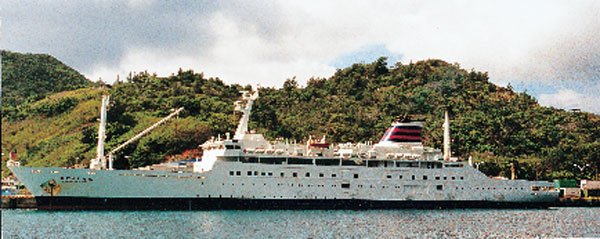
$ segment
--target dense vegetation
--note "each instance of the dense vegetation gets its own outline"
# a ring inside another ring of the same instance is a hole
[[[19,112],[28,104],[42,99],[46,96],[55,93],[92,86],[92,82],[88,80],[78,72],[49,55],[43,54],[21,54],[3,50],[0,51],[2,63],[2,107],[3,117],[8,114],[12,117],[25,117]],[[57,109],[58,110],[67,110],[69,107]],[[55,107],[62,107],[58,105]]]
[[[485,161],[480,168],[489,175],[509,175],[509,163],[516,163],[518,178],[543,179],[566,177],[590,177],[599,166],[600,150],[600,116],[588,113],[570,112],[539,106],[535,99],[525,93],[516,93],[510,88],[499,87],[490,83],[486,73],[464,70],[457,65],[438,60],[429,60],[388,67],[384,57],[370,64],[358,64],[339,70],[329,79],[311,78],[305,87],[300,87],[294,79],[287,80],[281,88],[262,88],[252,116],[251,126],[271,138],[284,137],[302,141],[310,134],[318,136],[326,134],[330,140],[337,142],[377,140],[394,118],[405,116],[425,120],[425,143],[430,146],[442,147],[442,113],[448,108],[452,116],[453,154],[463,158],[471,156],[478,162]],[[186,110],[181,115],[125,149],[118,156],[117,167],[137,167],[184,156],[212,135],[234,131],[238,116],[233,113],[233,102],[239,98],[238,91],[249,87],[225,84],[218,79],[207,79],[200,73],[181,71],[169,77],[159,77],[145,72],[128,76],[124,82],[117,82],[113,86],[95,87],[59,93],[26,105],[19,111],[2,111],[2,152],[17,150],[22,161],[30,165],[60,165],[87,164],[94,155],[100,94],[110,94],[112,99],[109,115],[107,150],[115,147],[169,113],[171,109],[184,106]],[[572,164],[592,165],[582,172]]]

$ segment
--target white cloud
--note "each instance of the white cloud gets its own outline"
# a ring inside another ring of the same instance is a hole
[[[593,112],[600,112],[600,98],[587,95],[579,93],[573,90],[567,89],[562,89],[557,92],[553,94],[540,94],[539,99],[539,104],[546,106],[553,106],[559,108],[570,110],[571,109],[580,109],[584,111]]]
[[[600,99],[600,93],[588,89],[600,79],[600,24],[598,20],[600,1],[347,1],[343,0],[323,1],[206,1],[172,2],[128,0],[124,2],[103,1],[90,3],[73,1],[63,5],[43,1],[40,5],[8,1],[6,9],[12,9],[5,16],[6,49],[50,53],[81,71],[92,80],[100,77],[111,83],[117,74],[146,70],[167,76],[181,67],[204,72],[209,76],[217,76],[229,83],[281,86],[285,79],[296,76],[301,84],[311,76],[327,77],[334,73],[333,61],[368,46],[380,46],[392,53],[403,57],[403,62],[434,58],[460,63],[464,68],[488,72],[492,81],[502,85],[517,81],[527,84],[541,84],[553,89],[568,89],[592,99]]]

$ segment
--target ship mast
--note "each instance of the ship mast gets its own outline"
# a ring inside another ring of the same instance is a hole
[[[446,111],[445,114],[443,127],[444,127],[443,149],[443,157],[444,161],[450,161],[451,157],[450,138],[450,125],[448,111]]]
[[[97,156],[94,160],[93,158],[90,165],[90,169],[98,170],[106,168],[106,159],[104,155],[104,147],[106,135],[105,133],[107,114],[107,109],[109,102],[110,96],[106,95],[102,96],[101,110],[101,114],[99,128],[98,133]]]
[[[252,94],[248,91],[241,91],[242,95],[242,101],[237,101],[236,104],[235,110],[243,113],[233,138],[239,140],[243,140],[244,136],[248,131],[248,124],[253,104],[254,101],[259,97],[258,89]]]

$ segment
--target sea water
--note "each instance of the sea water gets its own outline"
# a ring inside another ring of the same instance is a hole
[[[543,237],[600,237],[600,208],[552,208],[548,209],[522,210],[508,209],[504,210],[490,209],[432,210],[395,210],[339,211],[315,210],[302,211],[286,210],[264,211],[50,211],[7,209],[1,210],[2,238],[458,238],[520,238]]]

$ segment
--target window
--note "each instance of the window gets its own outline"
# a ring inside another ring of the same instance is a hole
[[[443,190],[443,185],[437,185],[436,188],[438,190]]]
[[[342,183],[341,186],[343,188],[350,188],[350,184],[348,183]]]
[[[452,180],[456,180],[456,177],[452,176],[454,177],[451,177]]]
[[[310,177],[310,173],[308,172],[306,172],[305,177]]]
[[[359,176],[358,174],[354,174],[354,178],[356,179],[360,177]]]
[[[265,157],[260,159],[260,163],[267,164],[282,164],[287,160],[284,158],[277,158]]]
[[[440,178],[441,177],[437,176],[436,175],[435,180],[440,180]]]
[[[399,175],[399,179],[403,179],[403,175]]]
[[[285,173],[284,175],[284,172],[281,172],[280,175],[280,177],[284,177]]]
[[[461,175],[460,180],[464,180],[464,176],[463,178]]]
[[[415,175],[412,175],[412,180],[415,180]]]
[[[423,175],[423,180],[427,180],[429,178],[425,175]]]
[[[379,162],[380,161],[367,161],[367,167],[377,167]]]
[[[332,174],[331,177],[334,178],[338,176],[336,174]]]
[[[261,176],[266,176],[266,173],[265,172],[261,172]]]
[[[234,175],[234,171],[229,171],[229,175],[232,176]]]
[[[391,179],[392,177],[392,175],[387,175],[386,178]]]
[[[340,160],[338,157],[337,159],[331,158],[326,158],[324,159],[317,159],[315,160],[315,164],[321,166],[337,166],[340,164]],[[351,160],[343,160],[346,161],[353,161]]]
[[[319,173],[319,177],[324,177],[324,174],[323,173]]]
[[[252,176],[252,172],[251,171],[247,171],[247,176]]]
[[[236,171],[236,176],[241,176],[241,171]]]
[[[443,177],[444,180],[447,180],[447,177]]]
[[[254,171],[254,176],[258,176],[258,172],[256,171]]]
[[[273,176],[273,172],[268,172],[268,176]]]
[[[293,177],[297,177],[297,175],[298,177],[297,172],[293,172]]]
[[[298,164],[311,165],[313,164],[313,160],[309,158],[289,158],[288,160],[288,164]]]

